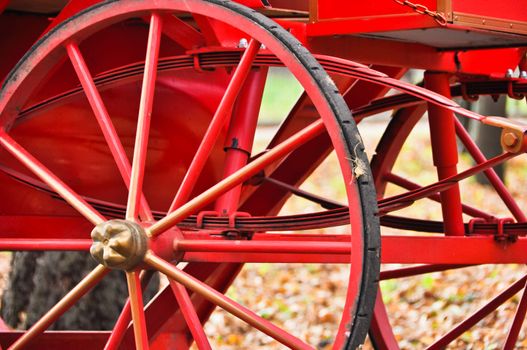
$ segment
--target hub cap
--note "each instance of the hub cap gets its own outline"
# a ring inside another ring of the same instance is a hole
[[[130,221],[120,220],[111,220],[98,225],[92,230],[91,235],[93,241],[90,252],[94,259],[101,264],[109,268],[125,270],[130,270],[136,267],[143,259],[148,247],[147,241],[147,237],[142,227],[137,224]]]

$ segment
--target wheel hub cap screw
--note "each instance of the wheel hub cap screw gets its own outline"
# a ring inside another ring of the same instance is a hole
[[[90,253],[95,260],[104,266],[115,269],[130,270],[136,267],[143,259],[148,247],[147,237],[142,227],[135,223],[123,220],[111,220],[98,225],[92,230],[91,235],[93,242],[90,249]]]

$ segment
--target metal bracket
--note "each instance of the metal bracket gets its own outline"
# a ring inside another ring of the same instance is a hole
[[[491,116],[489,117],[485,117],[482,121],[484,124],[497,127],[502,128],[501,141],[502,148],[506,151],[512,153],[519,153],[527,151],[527,123],[517,120],[512,120],[507,118]]]

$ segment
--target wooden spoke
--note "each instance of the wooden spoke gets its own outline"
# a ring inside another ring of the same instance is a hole
[[[142,192],[142,188],[148,143],[148,139],[155,89],[156,78],[162,26],[161,18],[159,14],[153,13],[151,17],[147,48],[143,81],[136,134],[129,192],[126,215],[127,220],[136,220],[138,215],[139,207],[138,203]]]
[[[130,187],[131,165],[121,142],[102,99],[99,93],[79,47],[76,43],[71,42],[66,45],[66,50],[85,93],[114,159],[126,186]],[[148,221],[153,221],[153,216],[144,196],[141,200],[141,214],[144,219]]]
[[[133,323],[134,334],[136,349],[139,350],[146,350],[149,348],[146,327],[141,286],[138,272],[126,272],[129,295],[130,305]]]

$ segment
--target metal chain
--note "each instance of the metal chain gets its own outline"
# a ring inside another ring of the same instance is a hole
[[[407,0],[393,0],[397,3],[401,5],[410,7],[413,11],[419,14],[427,15],[433,18],[438,24],[442,26],[446,26],[447,22],[446,18],[443,14],[429,10],[427,7],[421,4],[416,4],[411,2]]]

